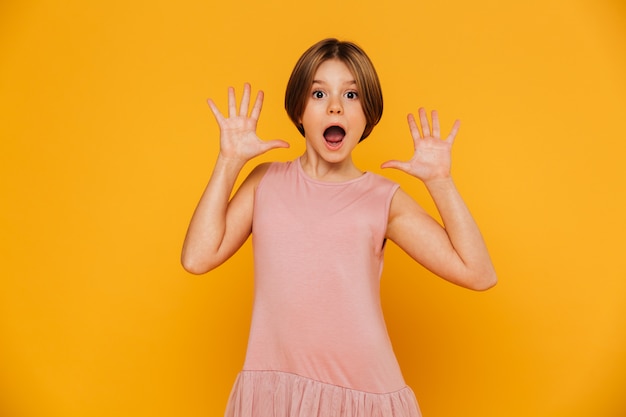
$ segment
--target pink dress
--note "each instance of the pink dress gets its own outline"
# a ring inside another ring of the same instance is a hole
[[[252,233],[255,268],[255,294],[252,321],[245,363],[233,386],[225,416],[233,417],[419,417],[420,413],[414,394],[404,381],[389,339],[380,304],[380,278],[382,270],[386,228],[390,204],[398,185],[369,171],[356,179],[337,183],[321,182],[308,176],[297,161],[271,164],[256,190]]]

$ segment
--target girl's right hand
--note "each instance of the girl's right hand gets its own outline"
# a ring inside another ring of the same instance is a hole
[[[228,88],[228,117],[224,117],[213,101],[209,98],[208,103],[220,128],[220,157],[238,161],[243,163],[272,149],[289,147],[288,143],[281,140],[263,141],[256,135],[256,129],[262,106],[263,98],[263,91],[258,91],[252,110],[249,115],[251,88],[250,84],[245,83],[239,110],[237,110],[235,92],[233,87]]]

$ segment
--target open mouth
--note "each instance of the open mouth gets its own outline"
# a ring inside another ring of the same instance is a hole
[[[324,132],[324,137],[328,145],[334,148],[340,146],[345,136],[345,130],[339,126],[329,126]]]

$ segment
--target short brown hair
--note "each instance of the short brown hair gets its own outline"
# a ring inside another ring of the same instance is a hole
[[[338,59],[346,65],[354,76],[359,94],[360,101],[366,118],[366,127],[360,140],[365,139],[371,132],[382,116],[383,106],[383,100],[380,82],[372,62],[363,50],[358,46],[351,42],[330,38],[320,41],[312,46],[300,57],[293,70],[287,85],[285,96],[285,108],[290,118],[304,137],[305,133],[300,121],[305,109],[315,73],[321,64],[327,60]]]

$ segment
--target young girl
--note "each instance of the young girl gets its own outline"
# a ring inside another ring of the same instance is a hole
[[[246,359],[234,385],[225,414],[230,417],[311,416],[415,417],[421,415],[414,395],[404,381],[389,340],[380,306],[379,287],[385,244],[389,238],[430,271],[451,282],[475,290],[484,290],[496,284],[496,275],[480,233],[455,186],[450,173],[450,151],[460,123],[455,122],[448,137],[441,140],[438,114],[433,110],[431,125],[423,108],[419,110],[419,122],[411,114],[407,117],[416,152],[409,161],[386,161],[381,167],[399,169],[423,181],[440,212],[444,228],[396,184],[373,173],[359,170],[350,156],[356,145],[370,134],[382,115],[382,96],[378,77],[367,55],[353,43],[328,38],[310,47],[297,62],[287,86],[285,102],[287,113],[307,142],[304,154],[292,162],[257,165],[230,199],[239,172],[247,161],[274,148],[289,147],[283,140],[263,141],[255,134],[264,95],[259,91],[250,111],[252,89],[246,83],[238,109],[233,88],[229,89],[227,118],[210,99],[209,104],[220,128],[220,151],[212,175],[191,221],[182,252],[182,263],[187,271],[197,274],[208,272],[228,259],[252,233],[255,268],[255,299]]]

